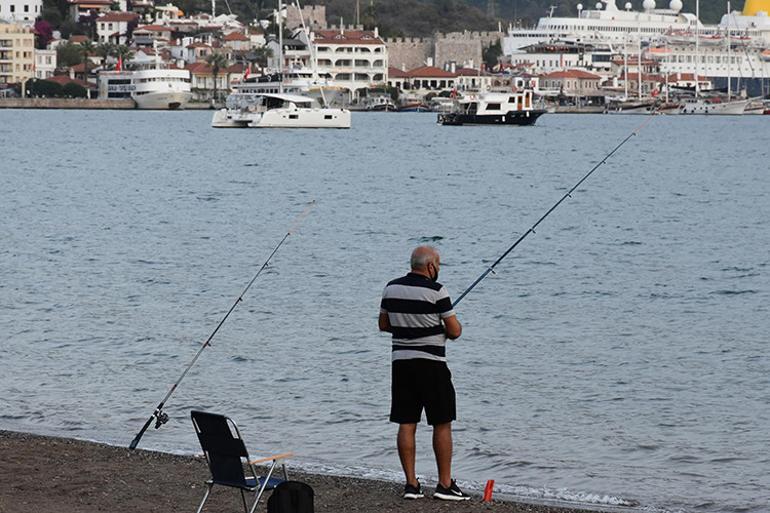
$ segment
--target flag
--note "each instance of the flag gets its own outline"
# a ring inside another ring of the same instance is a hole
[[[122,56],[118,56],[116,71],[122,71],[123,64],[122,60]]]
[[[251,63],[249,63],[245,70],[244,76],[244,80],[248,79],[251,69]]]

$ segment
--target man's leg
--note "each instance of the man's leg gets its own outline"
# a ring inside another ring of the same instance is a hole
[[[416,487],[417,481],[415,470],[416,443],[415,438],[417,424],[400,424],[398,432],[397,441],[398,452],[407,483]]]
[[[439,483],[444,487],[448,488],[451,484],[452,439],[451,421],[433,426],[433,447],[436,459],[438,469]]]

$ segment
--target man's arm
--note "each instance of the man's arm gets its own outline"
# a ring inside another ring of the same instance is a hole
[[[379,331],[392,332],[392,330],[388,315],[386,312],[380,312],[379,317]]]
[[[456,315],[452,315],[443,319],[446,337],[453,340],[460,337],[462,333],[462,325],[458,320]]]

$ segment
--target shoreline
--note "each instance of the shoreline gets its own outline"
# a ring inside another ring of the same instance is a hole
[[[50,510],[60,513],[81,513],[108,511],[114,513],[195,511],[203,494],[205,481],[210,477],[205,460],[202,456],[189,456],[138,449],[134,451],[102,443],[0,430],[0,478],[4,484],[0,491],[0,513],[28,513]],[[432,489],[425,485],[426,499],[407,502],[401,498],[402,487],[400,483],[311,473],[295,470],[288,459],[287,468],[290,478],[311,484],[315,492],[315,508],[317,512],[357,511],[364,513],[393,512],[444,512],[461,513],[492,510],[502,513],[571,513],[614,510],[633,511],[633,507],[588,509],[577,505],[567,506],[518,502],[497,496],[492,503],[483,503],[477,490],[466,490],[474,496],[470,502],[452,503],[430,499]],[[204,511],[241,510],[240,493],[224,487],[215,487]],[[266,498],[262,498],[256,511],[266,511]]]

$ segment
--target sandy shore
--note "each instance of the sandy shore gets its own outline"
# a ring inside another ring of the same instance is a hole
[[[34,513],[46,511],[65,513],[109,512],[116,513],[146,513],[195,512],[203,493],[203,483],[209,476],[205,459],[140,450],[135,451],[89,442],[0,431],[0,513]],[[316,512],[445,512],[460,513],[493,511],[503,513],[572,513],[571,509],[506,502],[481,503],[479,496],[467,503],[447,503],[426,498],[418,501],[406,501],[400,498],[401,486],[396,483],[309,474],[292,471],[289,461],[289,478],[309,483],[315,490]],[[239,493],[230,489],[215,487],[205,512],[242,512]],[[262,502],[256,511],[266,512],[266,502]]]

